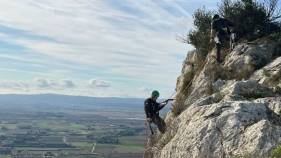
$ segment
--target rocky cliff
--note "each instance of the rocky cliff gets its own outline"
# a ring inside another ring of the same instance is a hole
[[[222,54],[224,62],[220,64],[216,63],[215,56],[215,49],[210,52],[206,57],[198,51],[189,51],[183,63],[182,75],[178,79],[176,88],[177,92],[171,109],[166,116],[167,130],[165,134],[161,134],[157,132],[149,139],[148,144],[147,155],[154,158],[214,158],[235,157],[243,155],[248,155],[256,157],[267,157],[275,146],[281,142],[281,122],[279,114],[281,107],[280,83],[281,75],[281,60],[276,49],[278,44],[273,41],[267,40],[248,43],[239,43],[232,52],[224,51]]]

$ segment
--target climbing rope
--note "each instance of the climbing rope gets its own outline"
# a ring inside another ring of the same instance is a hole
[[[146,149],[143,154],[143,158],[145,158],[145,157],[147,153],[146,153],[149,148],[146,148]]]
[[[208,61],[209,59],[210,58],[206,58],[202,65],[201,66],[192,77],[192,81],[187,85],[182,93],[184,93],[190,86],[192,82],[193,84],[194,77],[199,75],[196,75],[201,71]],[[148,125],[147,125],[148,123],[146,122],[146,143],[148,140]],[[147,156],[147,150],[150,148],[147,148],[147,143],[146,145],[146,149],[145,149],[143,154],[143,158],[145,158],[146,154]],[[175,95],[177,91],[173,93],[169,98],[170,98]],[[151,118],[154,118],[159,111],[155,112],[157,113]],[[211,57],[210,59],[212,58],[214,57]]]
[[[280,53],[279,52],[279,43],[280,39],[278,39],[277,46],[277,53],[276,54]]]
[[[192,77],[192,81],[190,82],[189,83],[183,91],[182,93],[184,93],[190,86],[193,82],[193,81],[195,78],[193,77],[198,76],[198,73],[201,72],[201,71],[208,61],[210,59],[214,58],[212,55],[210,58],[206,58],[204,62],[202,64],[200,68],[199,66],[199,68],[196,72]]]
[[[145,141],[146,139],[145,143],[144,148],[147,148],[148,134],[148,126],[146,121],[146,137]]]
[[[194,79],[195,79],[194,77],[199,75],[197,75],[200,71],[201,73],[201,71],[208,61],[210,59],[214,58],[214,56],[209,57],[211,58],[206,58],[202,65],[201,66],[192,77],[191,83],[190,81],[189,83],[185,88],[182,93],[184,93],[190,86],[192,82],[193,84]],[[231,44],[231,48],[226,50],[221,53],[222,54],[226,54],[231,51],[234,47],[233,48]],[[147,155],[147,150],[150,148],[147,148],[147,144],[146,145],[146,149],[145,149],[143,154],[143,158],[145,158],[146,153]],[[146,141],[147,143],[148,136],[148,131],[147,133],[148,127],[146,122]],[[248,44],[254,44],[251,42],[239,42],[237,45],[245,43]],[[176,94],[177,92],[177,91],[173,93],[170,98]],[[232,43],[236,46],[236,45],[235,41],[231,42],[233,41],[229,41]],[[277,46],[278,46],[279,42],[280,39],[278,39]],[[151,118],[155,117],[155,115],[160,111],[156,111],[158,112]],[[277,54],[279,50],[278,51],[278,47],[277,48]]]

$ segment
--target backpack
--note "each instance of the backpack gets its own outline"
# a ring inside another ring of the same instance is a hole
[[[220,26],[221,27],[217,29],[217,31],[220,35],[224,35],[225,34],[229,36],[230,34],[230,30],[228,24],[228,20],[221,18],[217,20],[216,21],[217,24],[219,23],[221,24],[218,26],[218,24],[217,27],[219,27]]]
[[[223,29],[225,33],[229,36],[231,34],[230,31],[228,24],[228,21],[226,19],[222,19],[221,21],[222,25],[222,31]]]

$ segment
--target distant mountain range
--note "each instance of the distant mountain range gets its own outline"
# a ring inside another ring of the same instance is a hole
[[[145,99],[146,98],[121,98],[109,97],[105,98],[99,97],[75,96],[66,95],[50,94],[36,94],[32,95],[18,94],[1,94],[0,97],[0,105],[1,103],[10,104],[22,104],[34,106],[38,105],[53,106],[79,105],[79,107],[87,107],[108,108],[117,108],[115,109],[130,108],[143,109],[143,103]],[[164,101],[159,99],[158,102]],[[170,106],[169,104],[166,106]]]

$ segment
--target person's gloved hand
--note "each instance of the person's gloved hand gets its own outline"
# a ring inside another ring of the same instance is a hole
[[[168,102],[169,101],[166,101],[160,104],[163,106],[165,106]]]

